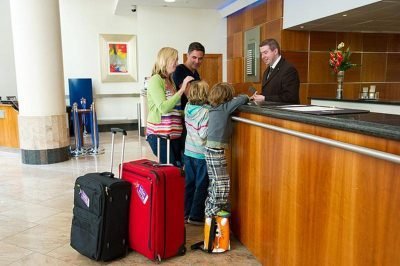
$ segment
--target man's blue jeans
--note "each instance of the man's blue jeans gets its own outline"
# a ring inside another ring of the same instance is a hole
[[[208,182],[208,177],[206,161],[205,159],[198,159],[184,155],[185,173],[185,217],[200,221],[204,220],[205,201],[207,196]]]

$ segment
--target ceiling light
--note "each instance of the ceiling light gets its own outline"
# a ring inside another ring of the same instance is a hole
[[[301,29],[305,28],[303,27],[305,26],[300,26]]]
[[[348,15],[346,14],[341,15],[344,17],[345,17]]]
[[[166,2],[171,3],[177,1],[175,0],[164,0],[164,2]]]

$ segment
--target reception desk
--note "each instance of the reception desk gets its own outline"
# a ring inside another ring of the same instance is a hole
[[[233,118],[235,124],[230,153],[232,218],[232,229],[236,237],[265,265],[400,265],[400,116],[375,113],[368,113],[345,115],[320,116],[280,110],[274,107],[242,106]]]
[[[18,111],[10,104],[0,104],[0,146],[19,148],[19,141],[18,120]]]

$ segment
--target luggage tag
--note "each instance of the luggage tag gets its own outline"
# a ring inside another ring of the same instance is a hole
[[[87,195],[84,190],[80,189],[79,194],[80,197],[84,204],[89,208],[90,204],[90,199]]]
[[[136,189],[136,192],[139,198],[144,205],[145,205],[149,197],[148,194],[143,186],[137,182],[136,182],[133,184]]]

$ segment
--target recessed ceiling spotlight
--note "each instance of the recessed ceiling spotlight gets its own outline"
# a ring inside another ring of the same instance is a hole
[[[164,2],[166,2],[171,3],[177,1],[175,0],[164,0]]]
[[[344,17],[345,17],[348,15],[346,14],[341,15]]]
[[[305,26],[300,26],[301,29],[305,28],[303,27]]]

